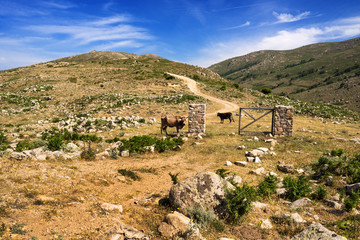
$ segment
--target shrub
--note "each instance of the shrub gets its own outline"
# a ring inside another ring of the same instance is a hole
[[[204,210],[202,207],[197,205],[191,208],[187,209],[187,212],[189,216],[200,228],[204,228],[206,227],[214,221],[216,217],[215,216],[213,212]]]
[[[336,149],[332,150],[330,154],[332,155],[330,156],[336,156],[340,157],[344,152],[344,150],[342,149]]]
[[[236,185],[234,190],[228,189],[226,189],[226,193],[225,196],[227,201],[227,205],[229,214],[227,218],[228,222],[238,222],[241,220],[242,216],[249,212],[251,209],[251,203],[256,200],[256,192],[255,188],[248,185],[244,183],[242,187]]]
[[[87,150],[82,151],[80,155],[80,158],[83,159],[87,161],[94,161],[96,158],[96,153],[91,147],[91,145],[89,141],[89,146]]]
[[[285,196],[292,201],[294,201],[300,198],[305,196],[311,192],[310,185],[308,182],[308,179],[304,176],[302,175],[298,177],[298,179],[290,177],[285,177],[283,181],[284,186],[286,190]]]
[[[178,177],[179,173],[175,174],[173,174],[170,172],[169,171],[169,176],[170,176],[172,181],[174,185],[178,183],[180,183],[180,180],[179,182]]]
[[[29,150],[30,148],[30,142],[28,140],[25,140],[18,142],[16,146],[15,151],[20,152],[25,150]]]
[[[23,235],[27,233],[27,231],[22,228],[26,225],[25,224],[21,224],[15,223],[14,225],[10,226],[10,232],[14,234],[18,234]]]
[[[264,197],[269,197],[274,194],[276,193],[276,187],[278,183],[279,182],[277,177],[275,175],[269,174],[271,175],[266,176],[263,181],[259,183],[257,193],[258,191],[258,194]]]
[[[316,190],[312,195],[312,199],[321,200],[322,200],[326,199],[328,192],[326,188],[324,186],[320,185],[318,186],[317,186]]]
[[[118,172],[119,173],[123,176],[128,177],[130,177],[133,181],[134,179],[134,181],[142,179],[139,177],[141,176],[139,176],[134,172],[130,170],[124,169],[119,169]]]
[[[228,177],[227,176],[231,173],[229,171],[223,168],[219,169],[216,170],[216,174],[217,174],[222,178]]]
[[[151,146],[155,146],[155,150],[161,153],[167,150],[174,149],[175,146],[183,144],[183,140],[179,137],[180,138],[174,138],[172,139],[169,137],[164,140],[162,140],[146,135],[142,135],[144,136],[135,136],[129,139],[128,140],[124,139],[121,140],[123,144],[123,145],[119,147],[119,151],[129,150],[130,153],[143,153],[147,151],[146,147]]]
[[[166,73],[163,74],[165,75],[163,75],[165,79],[169,80],[174,79],[175,79],[175,77]]]
[[[352,193],[349,197],[344,200],[345,206],[346,211],[350,211],[354,208],[356,208],[360,201],[360,193],[356,193],[352,192]]]
[[[221,91],[225,91],[226,89],[226,85],[224,85],[218,89]]]
[[[267,95],[271,93],[272,91],[272,90],[268,88],[264,88],[260,90],[263,94]]]
[[[47,147],[50,149],[48,150],[55,151],[60,150],[64,143],[63,144],[63,139],[61,134],[57,134],[55,135],[48,140],[48,142]]]
[[[5,135],[0,129],[0,151],[3,151],[7,149],[9,141],[8,142],[7,135]]]

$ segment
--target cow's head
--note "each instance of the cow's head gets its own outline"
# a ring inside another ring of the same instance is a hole
[[[180,117],[179,121],[178,121],[180,129],[181,127],[182,129],[185,125],[185,123],[187,119],[187,117]]]
[[[222,115],[218,112],[217,115],[218,116]]]

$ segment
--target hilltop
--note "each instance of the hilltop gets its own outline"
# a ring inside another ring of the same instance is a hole
[[[237,83],[244,87],[260,90],[265,88],[271,89],[273,93],[306,101],[320,103],[330,103],[346,107],[360,112],[360,64],[359,60],[360,52],[360,37],[345,41],[313,44],[292,50],[280,51],[274,51],[266,50],[254,52],[243,56],[232,58],[210,66],[209,69],[217,73],[221,76],[227,79]]]

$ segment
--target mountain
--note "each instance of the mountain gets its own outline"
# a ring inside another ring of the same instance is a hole
[[[285,95],[297,99],[321,103],[330,103],[338,105],[342,105],[354,110],[360,111],[360,37],[346,41],[340,42],[321,43],[304,46],[293,50],[279,51],[274,51],[266,50],[254,52],[243,56],[232,58],[210,66],[209,69],[217,73],[221,76],[227,79],[238,83],[242,86],[259,90],[266,88],[270,88],[274,94]]]

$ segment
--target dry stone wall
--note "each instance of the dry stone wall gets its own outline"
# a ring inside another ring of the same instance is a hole
[[[205,120],[206,108],[206,104],[190,104],[189,107],[189,116],[188,121],[189,127],[188,125],[190,135],[195,135],[201,133],[205,133]]]
[[[274,123],[273,129],[275,137],[276,136],[292,136],[293,130],[293,126],[294,108],[290,106],[286,106],[278,105],[274,107],[274,118],[273,125]]]

